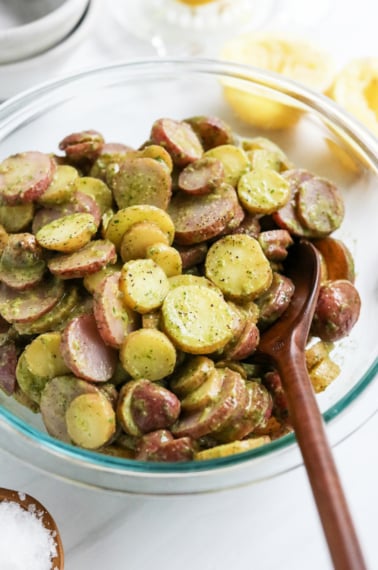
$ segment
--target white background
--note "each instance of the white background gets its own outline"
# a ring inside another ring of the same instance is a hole
[[[65,549],[67,570],[141,569],[168,570],[179,568],[183,570],[245,570],[253,568],[257,570],[329,570],[331,565],[304,468],[300,468],[272,480],[235,490],[200,496],[168,498],[148,498],[120,495],[92,490],[66,483],[41,473],[0,452],[0,485],[32,494],[49,508],[60,528]],[[289,0],[276,3],[276,7],[266,27],[299,32],[328,49],[340,66],[349,59],[362,55],[378,55],[378,8],[374,0],[313,2]],[[377,521],[378,517],[378,414],[334,450],[335,457],[370,570],[378,569]],[[150,48],[123,35],[109,33],[110,26],[109,7],[112,1],[98,0],[96,16],[86,38],[55,72],[60,74],[76,69],[118,59],[130,59],[152,53]]]

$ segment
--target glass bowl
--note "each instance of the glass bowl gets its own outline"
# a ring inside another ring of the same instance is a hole
[[[346,243],[354,255],[357,275],[356,284],[362,299],[362,313],[350,336],[339,343],[336,356],[342,370],[341,375],[317,398],[327,425],[327,431],[332,446],[346,438],[376,412],[378,398],[376,377],[378,368],[377,351],[378,325],[377,273],[378,141],[351,117],[327,98],[274,74],[243,66],[207,60],[156,60],[114,65],[87,71],[40,86],[8,101],[0,107],[0,159],[23,150],[56,151],[58,141],[71,132],[92,128],[101,131],[107,140],[123,142],[137,147],[147,139],[153,121],[163,116],[178,119],[200,114],[209,114],[221,116],[242,136],[264,135],[281,145],[296,165],[326,176],[338,183],[345,199],[346,215],[342,227],[335,235]],[[206,461],[179,463],[151,463],[122,459],[84,450],[55,440],[45,432],[40,417],[0,392],[0,446],[13,455],[36,467],[69,480],[112,491],[151,494],[172,494],[207,492],[254,482],[278,475],[301,464],[301,457],[293,434],[289,434],[264,446],[244,453]],[[264,96],[276,103],[292,106],[291,112],[302,115],[296,124],[285,130],[265,132],[257,130],[236,117],[224,98],[223,87],[225,82],[243,91]]]

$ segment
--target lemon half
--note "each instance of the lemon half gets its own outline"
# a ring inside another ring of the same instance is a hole
[[[374,57],[352,60],[336,77],[328,94],[339,104],[352,114],[373,132],[378,137],[378,58]]]
[[[273,34],[259,33],[248,33],[233,39],[225,44],[220,55],[221,59],[250,65],[255,67],[274,72],[301,83],[310,88],[318,91],[325,92],[330,88],[334,75],[334,66],[329,54],[303,40],[296,40]],[[276,100],[252,93],[250,88],[245,90],[228,81],[224,86],[225,98],[238,116],[246,122],[259,128],[272,129],[281,129],[294,125],[302,113],[300,109],[288,105]]]

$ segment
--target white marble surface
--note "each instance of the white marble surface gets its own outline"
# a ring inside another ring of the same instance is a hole
[[[87,489],[52,478],[0,452],[0,485],[31,493],[50,509],[61,530],[66,556],[66,570],[144,569],[219,570],[274,570],[278,568],[294,570],[327,570],[332,568],[304,468],[300,468],[274,479],[237,490],[193,497],[151,498],[118,495]],[[313,7],[308,3],[291,0],[276,3],[277,8],[268,25],[272,28],[301,31],[330,50],[340,64],[353,56],[378,55],[376,28],[378,20],[378,8],[374,0],[318,2]],[[376,535],[378,512],[378,414],[334,450],[336,461],[370,570],[378,569],[378,541]],[[89,34],[83,42],[56,72],[60,74],[90,65],[151,54],[151,49],[140,42],[109,32],[109,19],[106,0],[97,0],[98,13]]]

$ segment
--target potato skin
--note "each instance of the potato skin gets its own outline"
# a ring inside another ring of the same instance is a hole
[[[146,380],[140,380],[134,389],[131,401],[131,412],[134,421],[141,431],[145,433],[161,429],[167,428],[173,424],[179,416],[181,407],[179,399],[170,391],[162,386]]]
[[[311,333],[325,341],[333,342],[341,339],[348,335],[358,319],[360,314],[361,302],[359,294],[353,284],[346,280],[327,281],[320,289],[319,295],[311,328]]]

